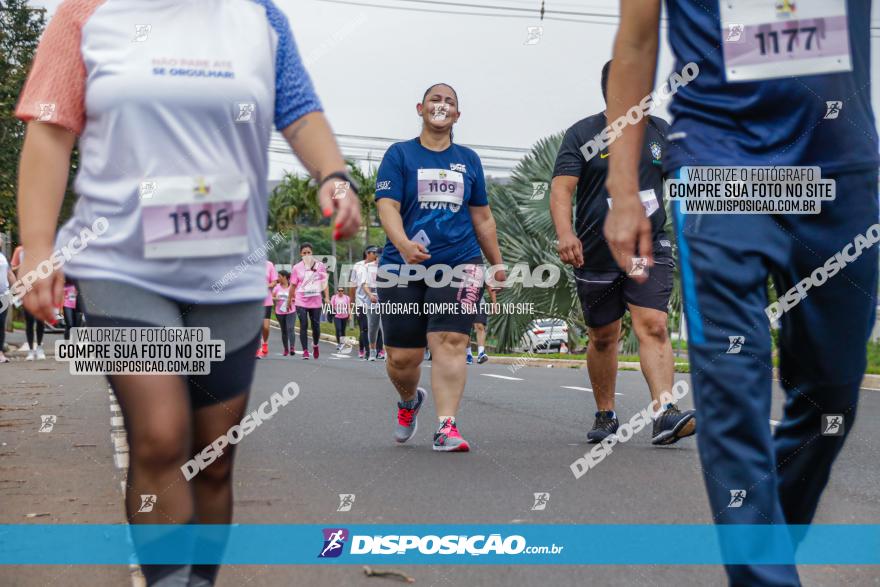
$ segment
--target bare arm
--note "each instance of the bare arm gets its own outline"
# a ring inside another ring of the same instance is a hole
[[[473,206],[469,207],[472,221],[478,242],[491,266],[502,265],[503,261],[497,237],[496,223],[488,205],[486,206]],[[486,281],[489,285],[490,291],[502,287],[506,279],[506,271],[502,268],[496,268],[492,274],[486,276]]]
[[[22,277],[35,269],[41,262],[49,259],[52,255],[58,216],[67,185],[71,152],[77,137],[68,130],[54,124],[42,122],[29,122],[27,128],[19,168],[17,207],[18,211],[21,241],[26,253],[17,273]],[[37,279],[23,300],[26,309],[38,319],[51,322],[55,320],[54,307],[62,302],[63,296],[63,275],[54,269],[47,279]]]
[[[621,13],[620,24],[614,45],[612,65],[608,85],[607,117],[610,122],[622,117],[632,107],[638,108],[640,101],[651,93],[656,71],[659,32],[660,0],[621,0]],[[606,219],[605,234],[616,261],[624,270],[628,270],[633,256],[647,257],[649,266],[653,266],[650,224],[638,197],[638,169],[644,135],[645,122],[644,117],[638,124],[625,126],[621,134],[610,146],[609,173],[606,185],[614,204]],[[645,280],[648,276],[644,275],[638,280]]]
[[[555,228],[558,240],[557,250],[563,263],[570,264],[576,267],[580,267],[584,264],[582,243],[573,229],[572,222],[572,195],[576,188],[579,178],[574,176],[562,175],[552,178],[550,200],[550,212]]]
[[[282,133],[294,152],[313,178],[320,182],[331,173],[338,171],[345,171],[347,167],[325,116],[320,112],[310,112],[285,128]],[[359,198],[352,193],[336,199],[332,198],[335,190],[333,183],[327,182],[321,185],[318,196],[320,206],[325,217],[329,217],[335,210],[337,214],[333,239],[347,238],[355,234],[360,226],[361,219]]]
[[[503,262],[498,241],[497,234],[496,224],[490,208],[487,204],[486,206],[470,206],[469,209],[474,230],[479,244],[488,261],[493,265],[497,265]]]

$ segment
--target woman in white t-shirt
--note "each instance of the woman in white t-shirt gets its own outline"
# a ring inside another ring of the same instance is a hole
[[[7,363],[9,360],[4,353],[6,329],[6,321],[7,313],[11,305],[11,296],[10,287],[16,279],[4,254],[0,251],[0,363]]]
[[[140,524],[229,524],[232,518],[232,467],[235,447],[230,443],[215,460],[194,466],[193,455],[222,436],[245,416],[254,371],[266,290],[262,264],[248,260],[266,248],[268,149],[273,127],[278,130],[319,185],[318,196],[325,218],[336,213],[336,239],[356,233],[360,222],[358,197],[333,199],[334,180],[349,181],[346,166],[298,52],[286,16],[269,0],[218,2],[64,0],[43,35],[15,114],[27,124],[19,175],[20,234],[27,253],[21,269],[25,274],[64,246],[70,253],[63,270],[76,286],[90,327],[208,327],[212,339],[225,341],[225,359],[211,363],[209,374],[108,375],[125,420],[130,448],[126,509],[133,530]],[[149,585],[213,585],[217,565],[145,565],[144,570]],[[50,320],[61,301],[64,277],[58,270],[38,281],[22,301],[38,320]],[[72,216],[55,238],[55,228],[68,177],[72,147],[78,141],[80,160],[75,186],[79,198]],[[141,495],[158,495],[155,507],[141,512]]]

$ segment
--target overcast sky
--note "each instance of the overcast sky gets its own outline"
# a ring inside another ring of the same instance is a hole
[[[594,22],[543,21],[523,12],[524,18],[505,18],[488,9],[457,9],[490,15],[442,14],[399,10],[402,6],[422,10],[457,10],[449,6],[428,1],[354,0],[350,2],[389,5],[392,9],[336,3],[326,0],[274,0],[287,15],[301,53],[309,69],[332,126],[337,133],[406,139],[417,135],[421,126],[414,107],[430,84],[441,81],[450,83],[458,91],[462,114],[455,130],[457,142],[527,148],[544,136],[563,130],[579,119],[605,108],[599,87],[600,69],[610,55],[617,22],[618,0],[568,0],[563,3],[546,0],[546,10],[571,11],[612,16],[565,16]],[[880,1],[873,2],[872,71],[874,113],[880,112]],[[479,0],[478,4],[517,9],[538,9],[539,0]],[[658,80],[671,73],[673,63],[663,30]],[[272,177],[279,176],[282,168],[293,166],[293,157],[272,153]],[[543,25],[543,34],[538,44],[526,44],[528,26]],[[57,0],[36,3],[54,10]],[[343,150],[354,140],[342,138]],[[468,0],[447,0],[454,3],[469,4]]]

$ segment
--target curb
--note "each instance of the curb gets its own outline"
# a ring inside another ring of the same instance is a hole
[[[490,355],[491,363],[526,366],[536,366],[557,368],[586,369],[586,359],[544,359],[537,357],[494,357]],[[861,383],[860,388],[865,390],[880,391],[880,375],[870,374],[865,374]],[[640,362],[618,362],[618,370],[634,370],[641,371]],[[20,351],[16,349],[5,353],[7,357],[12,358],[19,357],[23,358],[27,356],[27,351]],[[336,344],[335,336],[321,333],[319,338],[323,341]],[[55,357],[54,344],[50,347],[44,347],[47,359]],[[270,320],[270,326],[280,331],[280,326],[276,320]],[[773,372],[774,378],[778,379],[778,369],[774,368]],[[689,366],[688,362],[675,365]],[[295,331],[299,333],[299,327],[295,325]]]

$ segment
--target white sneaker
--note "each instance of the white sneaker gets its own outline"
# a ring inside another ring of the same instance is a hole
[[[376,361],[377,353],[377,351],[375,350],[370,350],[369,359],[367,360],[372,361]]]
[[[26,342],[20,346],[18,350],[21,351],[27,351],[31,350],[28,343]]]
[[[42,346],[43,345],[39,345],[36,350],[36,359],[39,360],[44,360],[46,359],[46,355]]]
[[[5,355],[3,352],[0,352],[0,364],[10,362],[10,361]]]
[[[35,360],[36,352],[35,350],[29,350],[26,359],[26,361],[33,361]]]

